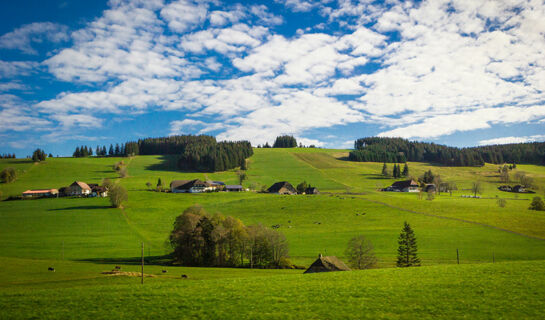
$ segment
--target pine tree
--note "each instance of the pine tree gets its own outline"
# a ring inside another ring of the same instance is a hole
[[[161,178],[158,178],[157,186],[156,186],[158,190],[161,189],[163,188],[161,187],[163,187]]]
[[[384,162],[382,170],[382,175],[384,176],[388,176],[388,172],[386,163]]]
[[[405,163],[404,168],[402,174],[404,177],[408,177],[409,175],[409,168],[407,163]]]
[[[417,255],[417,245],[416,238],[412,229],[408,223],[404,221],[404,226],[397,241],[399,245],[398,249],[397,264],[396,262],[397,267],[401,267],[420,266],[420,261]]]
[[[114,151],[113,146],[111,143],[108,154],[109,156],[113,156],[114,155]]]

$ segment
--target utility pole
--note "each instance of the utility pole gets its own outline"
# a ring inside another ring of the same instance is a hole
[[[142,242],[141,260],[141,284],[145,283],[144,282],[144,242]]]
[[[456,251],[457,255],[457,264],[461,263],[459,261],[459,251],[457,247]]]

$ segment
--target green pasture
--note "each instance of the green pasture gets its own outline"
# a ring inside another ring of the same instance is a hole
[[[243,278],[225,278],[202,280],[186,280],[171,278],[145,278],[145,285],[140,285],[138,277],[100,277],[62,282],[62,274],[48,274],[50,282],[34,285],[27,283],[0,290],[0,318],[21,319],[37,318],[44,319],[142,318],[164,319],[181,318],[212,319],[447,319],[455,318],[486,319],[498,318],[509,319],[540,319],[544,308],[545,280],[542,275],[545,265],[544,261],[469,265],[447,265],[400,269],[383,269],[310,275],[292,274]]]

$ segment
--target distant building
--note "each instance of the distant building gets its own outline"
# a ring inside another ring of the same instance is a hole
[[[192,180],[175,180],[171,182],[170,187],[172,193],[196,193],[209,192],[216,191],[219,187],[219,185],[196,179]]]
[[[295,188],[288,182],[284,181],[280,182],[278,182],[272,185],[267,191],[270,193],[281,194],[285,194],[292,195],[297,194],[297,192]]]
[[[97,185],[91,187],[92,191],[92,195],[96,197],[107,197],[108,195],[108,189],[105,187]]]
[[[243,186],[239,185],[226,185],[225,187],[225,191],[230,192],[243,192],[244,190]]]
[[[29,198],[36,197],[54,197],[58,196],[58,192],[59,193],[57,189],[36,189],[34,190],[28,190],[22,193],[23,197]]]
[[[335,256],[323,256],[320,254],[318,258],[304,273],[332,272],[335,271],[350,271],[351,269],[343,262]]]
[[[305,190],[305,194],[309,195],[310,194],[318,194],[320,193],[318,189],[315,187],[310,187]]]
[[[395,182],[390,186],[386,188],[382,189],[382,191],[404,192],[418,192],[419,190],[419,186],[417,182],[413,180],[405,180],[403,181],[397,181]]]
[[[90,195],[92,191],[88,184],[84,182],[78,181],[76,181],[70,185],[66,190],[65,193],[70,196],[75,196]]]
[[[424,188],[424,191],[427,192],[436,192],[437,188],[435,184],[426,184]]]

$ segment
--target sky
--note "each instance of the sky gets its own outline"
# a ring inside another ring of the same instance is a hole
[[[23,158],[38,147],[54,155],[70,155],[78,145],[92,146],[178,134],[210,134],[221,140],[250,140],[254,146],[274,141],[277,135],[294,135],[302,144],[330,148],[351,148],[355,139],[370,136],[386,136],[433,142],[459,147],[545,140],[545,3],[541,0],[440,0],[428,1],[316,0],[223,1],[155,0],[21,0],[1,2],[0,9],[0,153],[14,153]]]

